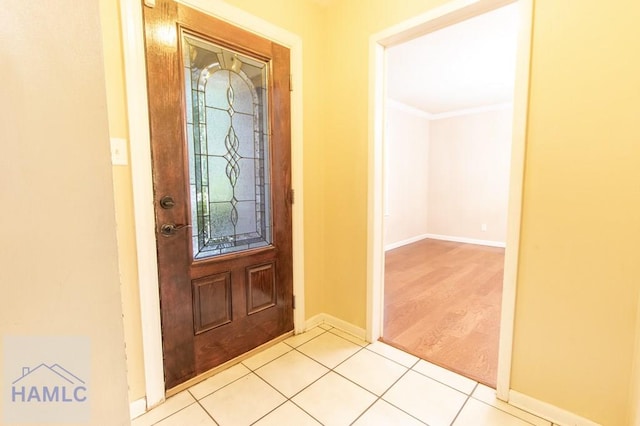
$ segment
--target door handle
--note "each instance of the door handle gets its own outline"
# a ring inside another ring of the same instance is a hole
[[[169,224],[162,224],[160,228],[160,232],[163,236],[167,237],[175,235],[178,230],[191,227],[193,225],[182,224],[178,224],[178,225],[171,223],[167,223]]]

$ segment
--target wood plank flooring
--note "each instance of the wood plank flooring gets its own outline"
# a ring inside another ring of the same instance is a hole
[[[383,341],[436,364],[492,387],[496,387],[498,349],[504,256],[504,249],[484,246],[426,239],[387,252],[385,264],[385,313]]]

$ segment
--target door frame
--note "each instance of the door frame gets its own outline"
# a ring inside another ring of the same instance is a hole
[[[120,0],[127,101],[136,240],[136,246],[141,315],[146,405],[149,409],[163,402],[165,397],[159,291],[152,176],[151,150],[149,128],[144,32],[142,13],[142,0]],[[302,110],[303,106],[302,75],[302,41],[299,36],[219,0],[177,0],[181,3],[289,48],[291,56],[290,70],[292,75],[291,110],[292,187],[295,191],[295,202],[292,207],[293,267],[293,289],[296,300],[294,312],[294,333],[301,333],[305,327],[304,280],[304,236],[303,209],[304,203],[302,167],[303,161],[303,141]],[[143,0],[147,4],[155,4],[154,0]]]
[[[534,0],[452,0],[439,7],[372,35],[369,41],[369,131],[368,224],[367,273],[367,341],[374,341],[380,338],[383,332],[384,292],[384,159],[384,129],[386,93],[385,82],[385,49],[437,29],[452,25],[470,17],[476,16],[507,4],[518,3],[520,8],[520,28],[518,39],[515,87],[513,105],[513,127],[506,244],[500,331],[497,386],[497,397],[508,402],[510,388],[512,352],[514,332],[516,289],[519,251],[528,108],[532,28]]]

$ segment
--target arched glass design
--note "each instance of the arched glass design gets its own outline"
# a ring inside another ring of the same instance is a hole
[[[192,35],[183,32],[182,39],[185,91],[192,225],[193,257],[199,259],[267,246],[272,242],[270,187],[268,107],[268,64],[221,47]]]

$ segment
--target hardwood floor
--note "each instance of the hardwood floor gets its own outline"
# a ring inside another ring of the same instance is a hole
[[[385,317],[383,341],[436,364],[492,387],[496,387],[498,349],[504,256],[504,249],[484,246],[426,239],[387,252],[385,264]]]

